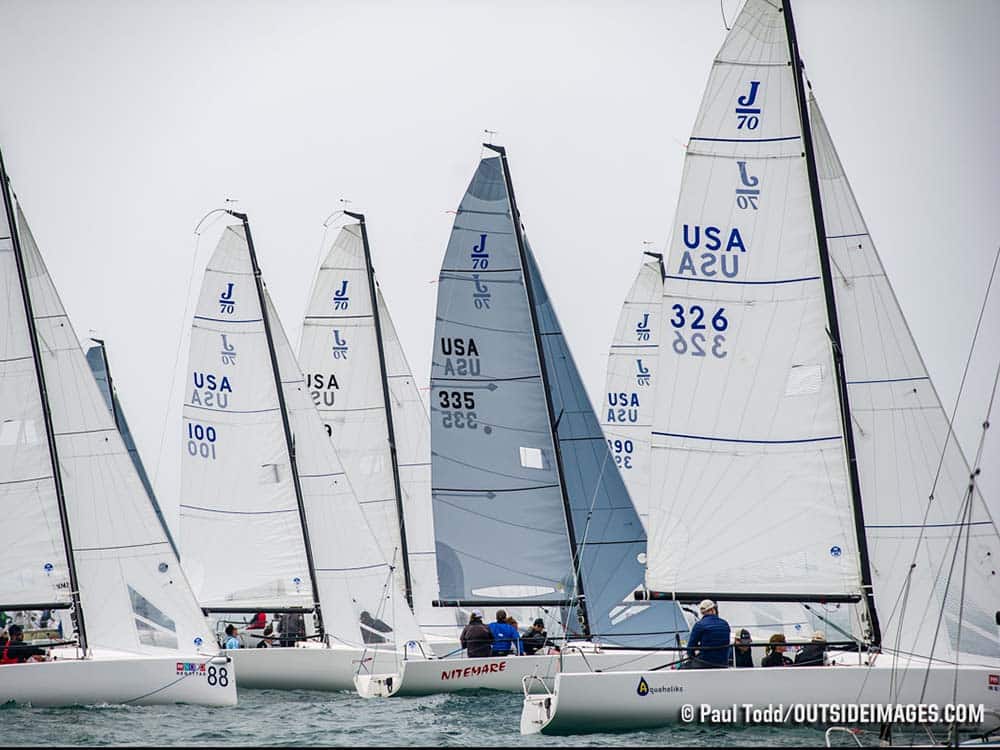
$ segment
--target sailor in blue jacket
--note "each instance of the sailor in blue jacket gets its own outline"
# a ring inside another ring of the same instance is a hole
[[[685,668],[704,668],[727,667],[730,661],[730,647],[731,639],[729,623],[718,616],[716,604],[712,600],[706,599],[700,602],[699,607],[702,617],[692,627],[687,643],[687,652],[689,660]]]
[[[493,636],[492,651],[493,656],[498,656],[521,653],[520,635],[518,629],[507,622],[507,613],[503,610],[497,610],[496,615],[496,622],[490,623],[489,628]]]

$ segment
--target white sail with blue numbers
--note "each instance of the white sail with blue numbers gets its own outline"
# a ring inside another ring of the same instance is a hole
[[[722,708],[748,699],[756,708],[811,700],[826,703],[972,703],[985,705],[985,716],[969,723],[980,732],[996,729],[1000,708],[995,675],[1000,666],[1000,587],[993,562],[1000,553],[1000,534],[949,424],[898,304],[817,106],[801,75],[789,1],[747,0],[716,58],[687,152],[675,221],[665,265],[657,393],[652,438],[647,585],[651,598],[714,599],[731,624],[761,604],[799,619],[804,607],[827,638],[856,646],[828,649],[824,662],[838,667],[558,674],[551,695],[524,698],[521,731],[563,734],[659,726],[685,720],[684,703]],[[787,626],[789,641],[804,642]],[[750,627],[756,643],[763,633]]]
[[[663,276],[662,255],[645,258],[622,308],[608,359],[605,400],[600,413],[602,427],[612,454],[637,512],[645,527],[647,522],[650,464],[650,432],[652,424],[660,332],[659,324],[663,292]]]
[[[485,605],[509,601],[565,608],[567,632],[622,645],[660,645],[673,642],[678,631],[686,630],[679,608],[656,610],[631,599],[642,578],[646,537],[584,389],[529,246],[524,249],[527,267],[522,265],[501,158],[483,158],[460,205],[440,275],[431,386],[433,502],[441,599]],[[576,604],[579,595],[585,596],[585,611]]]
[[[109,703],[235,705],[236,694],[231,665],[219,652],[163,528],[157,519],[114,420],[101,395],[68,316],[19,205],[13,199],[0,158],[0,307],[6,312],[0,327],[0,505],[6,514],[0,541],[0,607],[8,612],[43,609],[71,610],[62,620],[64,643],[55,643],[51,661],[0,666],[0,701],[52,706]]]
[[[357,669],[393,670],[397,658],[396,645],[409,644],[418,656],[424,641],[411,612],[393,584],[393,568],[399,561],[383,554],[326,431],[268,293],[264,290],[266,313],[262,312],[244,226],[227,227],[207,267],[193,324],[182,434],[183,456],[180,542],[203,608],[219,613],[300,609],[322,613],[322,641],[294,649],[251,649],[235,652],[242,686],[350,690]],[[264,314],[268,321],[295,458],[294,468],[285,434]],[[301,487],[301,513],[295,483]]]
[[[430,434],[427,413],[378,284],[372,275],[380,319],[381,343],[377,338],[360,224],[352,223],[341,228],[318,272],[304,322],[299,360],[305,372],[309,391],[386,559],[396,559],[395,582],[398,591],[405,592],[409,571],[414,611],[421,629],[429,634],[455,637],[456,623],[452,612],[430,606],[438,594],[430,493]],[[401,497],[397,503],[383,387],[387,388],[392,415]],[[378,344],[384,353],[386,376],[383,386]],[[402,564],[404,527],[408,567]],[[397,513],[402,508],[403,524]]]

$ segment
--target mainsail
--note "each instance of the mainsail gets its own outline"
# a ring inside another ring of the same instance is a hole
[[[861,602],[852,630],[886,649],[950,659],[958,652],[997,658],[996,579],[991,562],[999,553],[997,530],[978,490],[969,491],[969,471],[884,272],[814,99],[807,104],[790,11],[766,0],[748,0],[717,55],[687,153],[680,198],[666,263],[659,376],[653,432],[648,587],[660,596],[701,597],[757,602]],[[964,574],[953,556],[968,541],[969,563]],[[958,635],[962,575],[966,575],[960,647]]]
[[[205,622],[85,359],[81,347],[21,211],[12,198],[0,163],[4,211],[0,223],[0,268],[6,315],[1,328],[4,425],[0,429],[0,496],[7,518],[3,543],[3,605],[12,608],[51,603],[65,606],[77,596],[76,625],[84,646],[140,653],[162,653],[162,649],[192,649],[213,643]]]
[[[90,339],[96,343],[86,351],[87,362],[92,372],[109,411],[110,411],[148,498],[174,553],[180,557],[168,525],[160,507],[130,429],[124,412],[113,384],[105,343],[101,340]]]
[[[645,528],[647,523],[649,502],[650,440],[659,352],[660,320],[663,291],[663,263],[661,254],[647,253],[623,306],[609,353],[606,381],[606,400],[601,409],[601,424],[610,449],[635,508]]]
[[[502,155],[482,159],[458,210],[440,275],[431,383],[432,445],[432,489],[441,599],[451,603],[559,606],[567,610],[567,630],[618,643],[664,644],[684,625],[682,617],[626,601],[641,581],[646,536],[619,475],[563,337],[529,247],[523,242],[502,148],[489,147]]]
[[[437,588],[430,490],[430,434],[426,411],[367,256],[361,223],[351,223],[341,228],[318,271],[304,323],[299,360],[305,372],[309,392],[386,559],[396,560],[395,583],[399,592],[409,592],[420,627],[428,632],[454,630],[455,622],[449,611],[431,607]],[[373,295],[379,312],[378,327],[372,311]]]
[[[259,295],[245,226],[228,226],[208,266],[192,335],[190,370],[193,389],[186,405],[181,544],[201,575],[199,596],[204,607],[225,612],[253,607],[268,611],[321,605],[323,630],[339,642],[362,647],[365,643],[419,641],[422,637],[412,614],[392,585],[393,562],[382,554],[316,410],[304,378],[266,290]],[[211,534],[226,537],[226,545],[207,548],[204,542]],[[265,331],[260,299],[264,298],[270,333]],[[201,433],[207,451],[190,449]],[[284,435],[283,408],[295,455]],[[275,368],[281,383],[281,403],[275,381]],[[272,365],[269,337],[273,343],[274,360]]]

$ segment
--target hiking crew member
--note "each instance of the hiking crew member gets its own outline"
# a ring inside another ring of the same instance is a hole
[[[483,623],[481,610],[475,609],[470,614],[470,620],[463,630],[460,637],[461,646],[466,649],[468,657],[489,657],[491,653],[491,646],[493,638],[490,628]]]
[[[730,662],[730,627],[728,622],[718,616],[716,604],[710,598],[700,601],[699,607],[702,617],[692,627],[687,644],[688,661],[684,668],[710,668],[727,667]]]
[[[488,625],[493,638],[492,652],[493,656],[503,656],[519,652],[520,635],[517,629],[508,623],[506,611],[501,609],[496,611],[496,621]]]

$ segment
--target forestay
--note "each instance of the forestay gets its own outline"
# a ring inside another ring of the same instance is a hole
[[[18,230],[48,396],[89,647],[141,653],[162,653],[162,649],[189,649],[214,644],[204,620],[91,373],[76,336],[24,218],[17,207]],[[5,401],[10,381],[20,393],[20,401],[7,413],[16,415],[15,443],[3,442],[3,477],[30,481],[3,485],[6,526],[15,536],[5,541],[4,563],[24,566],[4,578],[4,583],[19,582],[18,600],[43,594],[47,583],[60,592],[41,601],[66,600],[68,585],[65,554],[56,547],[63,542],[55,536],[59,525],[38,390],[24,324],[23,304],[8,238],[1,253],[9,314],[6,318],[4,356],[18,358],[5,363]],[[30,544],[33,552],[18,559],[9,550],[26,550]],[[53,569],[38,571],[51,561]]]
[[[678,207],[666,262],[657,396],[653,430],[648,588],[664,592],[727,592],[759,598],[861,596],[859,564],[835,377],[803,144],[784,21],[778,7],[764,0],[748,0],[717,56],[687,150]]]
[[[658,258],[645,258],[623,305],[609,353],[606,381],[606,400],[601,409],[602,427],[613,456],[640,520],[647,527],[649,499],[650,442],[658,364],[659,340],[663,290],[662,260]]]
[[[368,276],[360,225],[355,222],[340,229],[317,275],[304,323],[299,360],[305,372],[307,386],[385,558],[396,561],[395,582],[397,592],[405,592],[401,532],[389,445],[387,419]],[[375,285],[393,422],[414,609],[422,629],[455,629],[454,617],[447,611],[430,606],[437,593],[430,487],[430,438],[427,414],[379,288]]]
[[[831,255],[869,549],[871,553],[874,588],[886,646],[951,660],[960,649],[963,662],[1000,659],[1000,634],[995,617],[1000,593],[994,562],[1000,555],[998,532],[979,490],[969,494],[969,467],[956,440],[877,253],[815,99],[810,99],[811,121],[828,243]],[[969,557],[965,575],[960,647],[958,623],[966,534],[969,542]],[[956,543],[959,547],[957,561],[952,569]]]
[[[483,158],[459,208],[440,275],[431,384],[433,498],[439,580],[443,599],[568,603],[579,593],[586,594],[591,633],[611,642],[623,642],[622,634],[642,632],[644,641],[657,644],[672,638],[673,621],[658,613],[658,628],[639,624],[646,606],[623,602],[641,581],[641,555],[646,541],[566,346],[536,267],[523,269],[500,158]],[[563,483],[581,559],[583,593],[577,589]],[[551,397],[566,477],[560,474],[549,414]],[[533,284],[538,332],[544,351],[539,353],[525,277]],[[553,390],[546,394],[540,366],[544,355]],[[575,606],[568,606],[567,630],[575,631]]]

